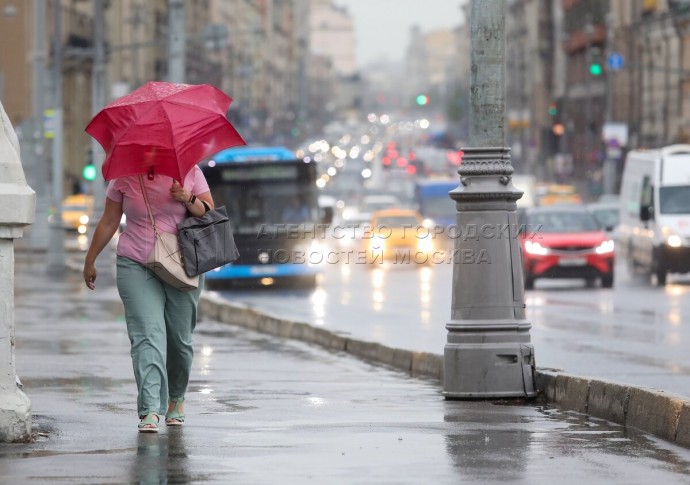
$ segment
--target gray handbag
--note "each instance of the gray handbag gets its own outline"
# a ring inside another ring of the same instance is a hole
[[[225,205],[217,208],[208,210],[205,214],[199,217],[192,216],[177,225],[179,242],[183,257],[184,270],[188,276],[196,276],[234,261],[240,256],[235,243],[230,222]]]

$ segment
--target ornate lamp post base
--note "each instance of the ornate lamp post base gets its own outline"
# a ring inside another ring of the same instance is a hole
[[[483,398],[536,397],[534,381],[534,350],[530,340],[530,323],[525,320],[524,290],[519,241],[516,202],[523,194],[511,184],[510,149],[503,147],[465,148],[460,170],[460,185],[449,194],[457,208],[456,222],[459,236],[455,241],[451,319],[446,325],[448,332],[444,355],[444,395],[449,398]]]
[[[465,321],[461,322],[451,321],[445,326],[449,331],[444,351],[444,394],[447,398],[466,399],[480,398],[535,397],[536,393],[534,382],[534,349],[530,341],[529,329],[531,325],[523,321]]]

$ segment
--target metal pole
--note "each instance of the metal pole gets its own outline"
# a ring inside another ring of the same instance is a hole
[[[523,194],[511,184],[513,168],[510,162],[510,149],[504,146],[505,86],[504,0],[471,0],[471,71],[470,148],[464,148],[463,162],[459,168],[460,185],[449,194],[456,203],[458,231],[462,234],[455,241],[451,319],[446,325],[448,332],[444,355],[444,395],[448,398],[479,398],[536,397],[534,381],[534,352],[529,333],[531,326],[525,319],[523,279],[517,233],[516,202]]]
[[[140,47],[133,47],[132,52],[132,77],[131,86],[133,90],[139,87],[141,83],[140,78],[140,62],[139,55]],[[143,22],[142,16],[141,12],[143,8],[141,4],[137,2],[133,6],[134,13],[131,19],[132,35],[135,44],[139,42],[139,34],[140,26]]]
[[[106,104],[106,74],[104,41],[105,37],[104,7],[103,0],[94,0],[94,55],[92,81],[92,112],[95,116]],[[105,189],[102,177],[102,168],[104,159],[102,147],[96,141],[92,139],[91,152],[92,150],[92,162],[96,170],[96,179],[92,182],[94,202],[94,221],[97,221],[101,216],[104,206]]]
[[[105,106],[107,98],[106,89],[107,84],[106,75],[105,42],[105,13],[104,0],[93,0],[94,10],[94,51],[92,81],[92,114],[96,114]],[[92,163],[96,172],[96,177],[92,182],[93,208],[93,216],[89,225],[90,240],[92,238],[95,225],[100,219],[104,209],[105,199],[105,184],[102,174],[102,170],[104,159],[104,153],[102,147],[92,138],[91,148]],[[108,252],[108,261],[103,256],[97,260],[96,265],[100,281],[105,282],[114,279],[114,264],[112,260],[113,253]]]
[[[169,12],[168,41],[168,81],[175,83],[185,83],[186,59],[186,40],[185,33],[186,25],[184,0],[169,0],[168,4]]]
[[[33,176],[33,187],[36,193],[36,218],[29,234],[29,244],[33,250],[46,250],[48,242],[48,206],[47,169],[44,146],[44,127],[43,114],[45,107],[44,89],[46,52],[45,51],[45,0],[33,0],[34,18],[32,92],[32,116],[30,134],[32,150],[30,155],[31,167],[30,172]]]
[[[610,155],[608,146],[606,145],[603,172],[603,183],[604,193],[609,194],[615,193],[616,177],[616,161]],[[615,70],[609,67],[606,71],[605,88],[605,120],[607,124],[613,121],[613,99],[614,95],[613,91]],[[604,59],[608,60],[610,54],[614,52],[613,45],[613,12],[608,12],[606,19],[606,37],[605,54]],[[608,144],[608,140],[604,140],[604,142]]]
[[[587,184],[588,192],[591,196],[593,192],[592,181],[589,175],[591,164],[592,136],[590,127],[592,118],[592,81],[589,69],[593,61],[592,52],[592,38],[594,31],[594,26],[589,20],[585,27],[586,38],[585,65],[585,75],[586,79],[585,86],[585,93],[586,97],[585,101],[584,144],[584,167],[581,167],[581,171],[579,175],[583,175]]]
[[[48,248],[47,269],[50,274],[62,275],[65,269],[64,231],[62,225],[63,173],[62,154],[63,142],[62,87],[62,53],[61,4],[60,0],[53,0],[53,68],[52,72],[53,82],[54,134],[52,150],[52,173],[53,179],[52,202],[54,209],[54,214],[50,232],[50,243]]]

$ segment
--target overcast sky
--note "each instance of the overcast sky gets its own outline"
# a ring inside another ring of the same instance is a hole
[[[372,61],[385,57],[397,61],[402,60],[408,44],[410,26],[418,24],[423,32],[441,28],[452,28],[462,23],[462,14],[459,6],[467,0],[335,0],[336,4],[345,6],[354,18],[357,38],[357,62],[362,67]]]

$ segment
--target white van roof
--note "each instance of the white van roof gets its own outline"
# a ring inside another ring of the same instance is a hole
[[[628,155],[628,159],[633,159],[652,163],[663,162],[659,164],[659,171],[657,175],[661,184],[666,185],[690,185],[690,144],[676,144],[657,149],[649,150],[637,150],[631,151]]]
[[[676,144],[656,149],[639,149],[633,150],[627,155],[637,157],[655,159],[684,154],[690,155],[690,144]]]

